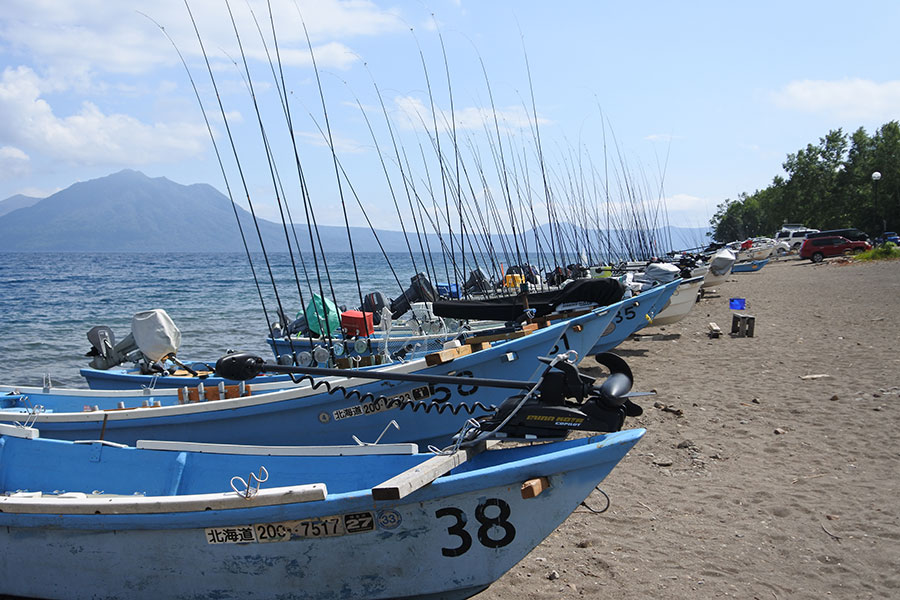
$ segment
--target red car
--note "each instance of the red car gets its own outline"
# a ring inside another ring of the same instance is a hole
[[[848,254],[857,254],[872,249],[872,245],[867,242],[861,241],[852,241],[846,238],[838,236],[830,236],[826,237],[818,237],[804,240],[799,252],[800,258],[809,259],[813,262],[821,262],[824,258]]]

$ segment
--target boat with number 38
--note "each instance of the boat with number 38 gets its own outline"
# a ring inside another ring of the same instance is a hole
[[[463,599],[479,593],[521,560],[578,507],[645,432],[640,428],[573,440],[486,450],[484,444],[445,455],[419,454],[414,444],[314,448],[233,446],[151,441],[131,447],[100,441],[81,443],[40,438],[38,430],[0,424],[0,594],[51,599],[127,598],[131,599],[270,598],[295,599]]]

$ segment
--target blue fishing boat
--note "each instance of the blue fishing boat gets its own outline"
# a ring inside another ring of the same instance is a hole
[[[361,344],[360,353],[352,353],[346,350],[344,341],[337,339],[332,340],[332,347],[341,349],[332,356],[325,341],[318,341],[311,347],[308,340],[289,342],[285,339],[267,340],[278,358],[289,362],[291,356],[297,356],[297,365],[326,367],[338,365],[344,368],[376,368],[399,362],[414,360],[442,350],[447,343],[456,340],[464,343],[469,338],[489,336],[496,341],[516,337],[527,331],[520,326],[506,327],[501,324],[459,330],[452,334],[408,335],[391,338],[386,347],[390,354],[378,351],[374,355],[366,350],[368,342],[364,339],[355,340]],[[148,372],[143,360],[131,367],[116,366],[108,368],[89,367],[80,369],[80,374],[92,390],[115,390],[122,389],[195,387],[201,384],[206,386],[235,385],[240,382],[220,378],[213,373],[211,363],[192,361],[186,364],[168,358],[156,362],[160,370]],[[267,389],[278,389],[289,386],[291,381],[290,376],[275,374],[262,374],[245,383]],[[372,339],[373,348],[384,350],[383,339],[376,335]],[[321,362],[311,358],[314,354]]]
[[[769,262],[768,258],[760,260],[755,260],[737,263],[732,266],[731,271],[733,273],[740,273],[755,272],[760,270]]]
[[[151,389],[116,391],[0,386],[0,423],[29,423],[55,438],[73,440],[98,438],[119,443],[133,444],[140,439],[162,439],[216,443],[288,445],[307,444],[347,444],[355,438],[369,442],[384,434],[385,441],[396,440],[443,446],[467,417],[483,414],[506,396],[501,389],[461,383],[452,385],[385,379],[373,381],[357,370],[348,377],[307,379],[277,391],[259,393],[259,386],[207,386],[203,388]],[[451,376],[536,381],[546,368],[537,357],[559,353],[581,358],[617,313],[610,309],[600,309],[542,328],[520,337],[474,351],[468,348],[450,349],[433,361],[421,359],[377,369],[383,375],[432,377]],[[391,400],[410,403],[403,411]],[[398,427],[385,431],[392,422]],[[284,384],[267,384],[284,388]]]
[[[0,594],[51,599],[269,598],[464,599],[482,591],[522,559],[568,517],[645,433],[640,428],[568,441],[480,451],[478,447],[445,456],[415,453],[410,446],[316,449],[198,447],[191,444],[145,443],[142,448],[41,439],[35,429],[0,426],[0,545],[5,559],[0,562]]]
[[[616,347],[631,335],[650,325],[654,316],[664,309],[672,296],[681,284],[682,280],[678,279],[670,282],[652,287],[631,298],[629,303],[627,299],[617,309],[615,316],[608,324],[602,335],[588,353],[593,355],[609,351]]]
[[[549,346],[545,355],[572,350],[580,357],[612,350],[632,333],[647,325],[647,316],[653,316],[657,308],[665,304],[677,286],[662,285],[604,307],[546,315],[534,321],[541,326],[578,316],[569,330],[560,337],[559,344]],[[79,370],[92,390],[153,389],[195,387],[201,384],[206,388],[238,385],[239,382],[221,378],[212,373],[210,363],[189,363],[191,370],[176,367],[159,373],[143,373],[139,367],[86,368]],[[464,343],[479,343],[479,340],[489,339],[496,343],[507,338],[515,338],[534,330],[528,327],[498,327],[491,328],[474,328],[456,336]],[[256,390],[274,390],[291,386],[291,380],[287,375],[265,374],[246,382]],[[585,313],[605,314],[612,313],[613,326],[605,323],[601,329],[599,320],[581,318]],[[424,356],[417,348],[415,353],[404,354],[401,361]],[[441,352],[443,341],[441,345],[429,343],[430,353]],[[351,361],[339,363],[345,366],[360,364]],[[290,354],[290,348],[286,346],[281,350]],[[279,340],[279,344],[286,344],[285,340]],[[327,358],[323,364],[329,365]],[[295,354],[298,346],[294,346]]]

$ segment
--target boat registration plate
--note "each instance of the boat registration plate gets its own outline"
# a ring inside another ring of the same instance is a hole
[[[421,386],[404,393],[388,397],[382,397],[366,402],[333,411],[332,416],[334,420],[338,420],[373,414],[393,409],[398,408],[402,402],[409,402],[421,400],[430,396],[431,392],[429,386]]]
[[[305,538],[322,538],[375,531],[375,518],[372,512],[359,512],[325,517],[314,519],[255,524],[242,526],[211,528],[204,529],[208,544],[236,544],[282,542]]]

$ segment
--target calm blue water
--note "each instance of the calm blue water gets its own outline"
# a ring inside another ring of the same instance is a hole
[[[271,353],[265,342],[267,326],[245,254],[166,254],[156,255],[69,253],[0,253],[0,384],[39,385],[47,372],[55,385],[86,387],[77,371],[88,364],[84,354],[91,348],[85,334],[94,325],[109,325],[119,341],[129,333],[132,314],[154,308],[165,309],[182,332],[182,346],[177,355],[184,360],[215,360],[228,349],[255,351],[268,359]],[[373,253],[357,255],[363,294],[379,290],[389,297],[396,297],[400,291],[383,255]],[[338,302],[353,307],[360,305],[350,254],[327,257]],[[301,305],[288,254],[270,256],[279,292],[286,311],[293,316]],[[254,258],[254,265],[261,280],[270,321],[275,320],[275,300],[262,256]],[[408,255],[397,254],[389,256],[401,282],[406,288],[414,271]],[[311,299],[304,283],[304,301]],[[315,277],[310,264],[310,278]]]

